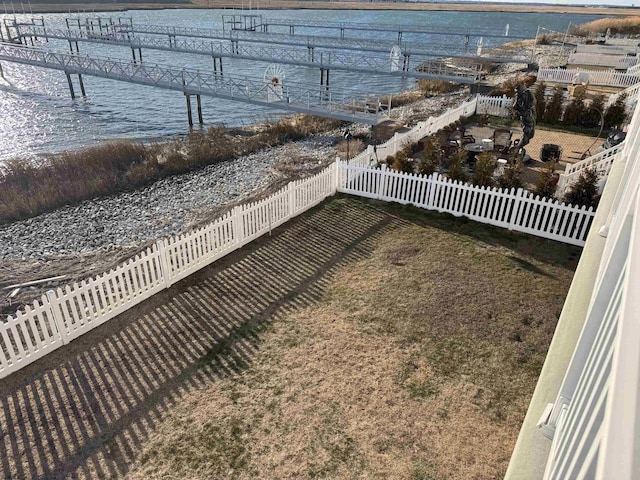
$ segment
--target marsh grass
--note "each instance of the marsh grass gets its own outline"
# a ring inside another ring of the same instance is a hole
[[[605,34],[609,28],[612,35],[613,34],[628,34],[635,35],[640,34],[640,16],[629,16],[631,17],[615,18],[604,18],[596,20],[583,24],[573,26],[570,32],[571,34],[585,36],[589,34],[598,33]]]
[[[309,304],[287,310],[272,323],[261,340],[259,352],[241,375],[220,378],[179,400],[156,430],[130,473],[130,478],[214,478],[219,471],[226,478],[367,478],[419,480],[497,479],[503,476],[573,274],[579,249],[416,208],[340,197],[319,207],[313,215],[360,218],[376,215],[386,219],[374,235],[352,247],[355,256],[319,280],[324,291]],[[220,437],[207,452],[210,437],[203,425],[218,425]]]
[[[168,142],[147,144],[120,141],[50,156],[41,160],[13,159],[6,162],[0,168],[0,224],[34,216],[65,205],[72,205],[87,200],[145,186],[168,176],[184,173],[289,141],[297,140],[309,135],[340,126],[342,122],[303,115],[299,115],[257,126],[253,132],[240,132],[221,127],[212,127],[205,131],[194,131],[185,138]]]

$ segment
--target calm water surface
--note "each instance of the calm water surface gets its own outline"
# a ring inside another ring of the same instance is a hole
[[[40,154],[87,146],[115,138],[141,139],[186,133],[187,128],[184,96],[176,92],[91,77],[83,77],[88,97],[71,100],[65,75],[61,72],[3,62],[6,80],[0,79],[0,161],[17,156],[35,157]],[[265,17],[309,19],[369,23],[387,23],[429,25],[462,31],[481,28],[502,31],[508,23],[512,34],[516,32],[533,38],[539,25],[557,31],[564,31],[570,23],[587,22],[599,16],[548,14],[438,12],[285,10],[261,12]],[[229,14],[229,10],[162,10],[158,11],[131,11],[120,15],[132,17],[135,23],[222,28],[222,13]],[[275,111],[247,104],[202,97],[204,119],[207,124],[224,123],[228,125],[248,124],[273,115]],[[415,80],[336,71],[331,73],[332,87],[365,94],[388,94],[411,88]],[[148,50],[142,50],[145,62],[212,70],[211,59],[203,56]],[[263,77],[267,63],[224,58],[225,73]],[[80,43],[81,53],[131,60],[131,51],[124,47]],[[412,39],[433,44],[436,51],[451,51],[459,49],[460,38],[404,34],[403,40],[408,41]],[[319,70],[305,67],[283,66],[288,80],[315,83],[319,82]],[[350,32],[346,35],[393,40],[398,34],[391,32]],[[47,27],[62,26],[68,14],[49,14],[44,16]],[[333,35],[336,31],[320,29],[304,29],[301,34]],[[48,48],[68,52],[68,45],[61,41],[50,41]],[[492,40],[485,38],[486,47]]]

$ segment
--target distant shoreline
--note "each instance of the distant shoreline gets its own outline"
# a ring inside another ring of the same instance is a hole
[[[564,5],[536,5],[509,3],[494,3],[490,4],[478,3],[386,3],[313,1],[270,0],[252,0],[252,6],[264,10],[303,9],[350,10],[383,10],[428,11],[502,12],[507,13],[551,13],[620,16],[640,16],[640,7],[633,8],[629,7],[578,6]],[[49,4],[31,4],[30,7],[34,13],[58,13],[82,11],[109,12],[132,10],[167,9],[237,9],[241,5],[237,1],[227,0],[195,0],[190,3],[75,3]],[[249,0],[245,0],[244,5],[249,6]]]

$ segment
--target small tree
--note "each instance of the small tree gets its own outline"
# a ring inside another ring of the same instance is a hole
[[[449,161],[449,166],[448,177],[453,180],[464,182],[468,181],[468,176],[465,171],[464,166],[467,160],[468,156],[468,152],[463,149],[459,149],[457,153],[452,156]]]
[[[573,97],[565,109],[563,118],[562,122],[567,125],[575,125],[577,126],[582,124],[584,120],[584,116],[586,112],[585,101],[585,93],[579,93]]]
[[[500,188],[521,188],[523,184],[521,178],[523,170],[522,164],[520,160],[516,160],[516,161],[509,164],[505,170],[502,176],[498,177],[497,183]]]
[[[423,175],[431,175],[438,169],[441,159],[441,152],[438,144],[433,137],[429,137],[424,143],[424,147],[420,157],[420,161],[418,167],[418,172]]]
[[[544,117],[544,121],[548,123],[553,124],[559,123],[562,117],[563,107],[562,109],[563,97],[563,91],[560,86],[556,86],[552,97],[548,104],[546,105]]]
[[[413,164],[410,159],[408,149],[403,149],[398,151],[395,156],[391,164],[391,168],[399,172],[406,173],[413,173],[414,169]]]
[[[538,179],[537,183],[535,187],[534,192],[541,197],[552,198],[554,197],[554,195],[557,183],[557,178],[555,172],[556,162],[549,162],[541,173]]]
[[[597,204],[598,190],[598,174],[596,169],[592,167],[584,170],[575,183],[571,187],[569,191],[565,194],[564,201],[573,205],[596,206]]]
[[[587,108],[585,116],[585,120],[584,124],[588,127],[594,128],[599,126],[603,115],[605,110],[604,107],[604,96],[601,94],[599,94],[594,96],[590,104]]]
[[[536,107],[536,114],[537,118],[542,119],[544,118],[544,114],[546,106],[545,92],[546,90],[546,85],[542,80],[537,86],[535,91]]]
[[[471,183],[478,186],[494,186],[493,174],[495,167],[492,156],[489,152],[484,152],[479,155],[474,168],[474,172],[471,179]]]
[[[626,116],[625,109],[626,95],[621,95],[614,103],[607,108],[604,114],[604,118],[605,128],[613,128],[620,127],[625,120]]]

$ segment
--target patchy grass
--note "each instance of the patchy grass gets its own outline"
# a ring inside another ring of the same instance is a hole
[[[286,309],[264,334],[257,355],[241,374],[220,379],[182,397],[156,429],[130,472],[130,478],[250,479],[255,478],[353,478],[426,480],[445,479],[499,479],[503,476],[568,289],[580,249],[424,210],[372,201],[338,198],[319,207],[319,212],[357,217],[375,212],[388,219],[385,227],[353,249],[360,253],[322,279],[324,293],[295,309]]]

